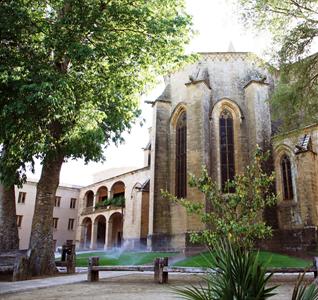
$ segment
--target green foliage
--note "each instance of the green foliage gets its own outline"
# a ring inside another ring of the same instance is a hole
[[[210,252],[210,270],[207,276],[204,277],[204,284],[198,287],[192,286],[185,288],[181,288],[175,289],[175,292],[184,299],[201,300],[210,300],[222,299],[226,300],[239,299],[267,299],[274,295],[273,291],[276,287],[267,288],[266,286],[272,274],[266,275],[267,265],[259,261],[258,253],[247,251],[240,247],[234,246],[228,241],[224,240],[220,240],[213,245],[214,250]],[[216,268],[216,273],[212,270]]]
[[[76,255],[76,267],[88,267],[88,257],[95,256],[100,256],[99,264],[102,266],[129,265],[152,265],[155,258],[158,257],[171,257],[176,255],[178,253],[170,252],[124,252],[119,255],[118,253],[114,252],[108,252],[104,252],[84,253]]]
[[[287,0],[283,1],[275,0],[239,0],[241,7],[241,13],[245,22],[254,27],[259,33],[259,29],[269,30],[272,34],[274,40],[273,53],[273,61],[280,70],[280,80],[272,101],[274,116],[276,119],[281,121],[283,131],[292,129],[312,123],[317,122],[318,112],[318,54],[309,55],[313,42],[318,36],[318,0]]]
[[[281,130],[285,131],[299,128],[305,125],[309,125],[317,122],[318,118],[318,72],[317,74],[318,68],[318,54],[315,54],[297,63],[281,67],[281,77],[278,85],[270,101],[272,108],[273,115],[276,120],[281,120]]]
[[[318,298],[318,288],[316,284],[312,283],[313,284],[308,284],[304,283],[304,277],[306,273],[305,273],[298,275],[298,279],[295,285],[292,296],[292,300],[317,300]]]
[[[206,202],[206,206],[212,208],[206,210],[204,204],[197,201],[185,199],[179,199],[171,195],[166,191],[162,191],[163,196],[185,207],[188,213],[198,215],[206,226],[206,229],[200,232],[191,234],[191,241],[205,244],[211,246],[220,238],[227,237],[234,243],[246,247],[252,247],[254,239],[260,239],[265,238],[271,235],[271,227],[267,225],[262,218],[262,212],[265,207],[273,205],[276,201],[276,196],[270,191],[274,182],[274,174],[268,174],[262,169],[269,153],[265,154],[259,149],[255,152],[253,162],[245,170],[244,174],[235,176],[234,181],[227,184],[227,189],[234,188],[236,192],[224,194],[220,189],[218,183],[213,181],[208,175],[207,171],[204,167],[199,178],[191,175],[190,183],[191,187],[195,187],[205,195]]]
[[[110,141],[121,142],[121,132],[131,127],[131,123],[140,113],[138,106],[140,95],[146,92],[156,81],[157,76],[165,74],[187,60],[183,50],[192,35],[190,16],[186,14],[183,0],[146,1],[142,0],[131,1],[119,0],[114,1],[86,0],[51,0],[45,1],[5,0],[0,2],[0,125],[0,144],[4,144],[6,149],[6,157],[0,161],[2,181],[11,181],[13,175],[19,168],[18,179],[24,174],[28,162],[33,162],[34,155],[44,158],[61,153],[68,159],[84,158],[86,161],[103,159],[103,145],[107,145]]]
[[[95,209],[108,207],[109,206],[121,207],[125,207],[125,198],[124,196],[120,196],[118,197],[114,197],[109,199],[107,198],[104,200],[100,202],[96,203],[95,208]]]
[[[115,206],[120,207],[124,207],[125,205],[125,197],[123,196],[117,196],[119,197],[115,197],[111,199],[111,204],[113,204]]]

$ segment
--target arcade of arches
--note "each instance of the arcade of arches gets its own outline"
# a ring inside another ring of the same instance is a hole
[[[89,217],[84,218],[81,225],[82,229],[82,244],[80,248],[87,249],[108,249],[121,246],[123,231],[123,217],[121,212],[114,212],[107,218],[103,215],[97,215],[93,220]]]
[[[125,181],[119,180],[113,183],[106,182],[92,189],[87,190],[84,194],[82,202],[82,211],[80,220],[81,228],[79,235],[79,248],[86,249],[108,249],[121,247],[124,239],[124,227],[126,234],[125,240],[129,239],[129,235],[133,236],[133,245],[139,245],[142,243],[145,245],[148,232],[149,190],[149,179],[147,179],[148,172],[144,172],[140,174],[142,180],[135,182]]]

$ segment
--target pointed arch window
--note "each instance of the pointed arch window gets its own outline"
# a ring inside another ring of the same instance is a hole
[[[222,190],[226,192],[234,192],[233,187],[225,191],[226,182],[234,179],[235,173],[234,147],[234,138],[233,119],[233,115],[226,109],[222,111],[219,119],[220,149],[221,176],[221,182]]]
[[[187,148],[187,116],[185,111],[180,114],[176,126],[176,172],[175,191],[176,197],[181,198],[185,198],[187,193],[187,166],[186,168],[187,160],[187,154],[186,156]]]
[[[282,157],[281,164],[281,166],[283,190],[283,199],[286,200],[292,200],[293,198],[293,185],[292,181],[291,164],[290,160],[287,154]]]

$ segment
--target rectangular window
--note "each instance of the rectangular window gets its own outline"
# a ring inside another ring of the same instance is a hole
[[[74,224],[74,219],[69,219],[68,224],[68,230],[73,230]]]
[[[55,207],[60,207],[61,197],[60,196],[56,196],[55,199]]]
[[[58,223],[58,218],[53,218],[53,228],[56,229],[57,229]]]
[[[71,198],[70,201],[70,207],[71,209],[75,209],[76,205],[76,200],[78,199],[74,198]]]
[[[19,192],[18,199],[18,203],[23,203],[24,205],[26,197],[26,192]]]
[[[17,227],[20,228],[22,224],[22,220],[23,216],[21,215],[17,215],[16,217]]]

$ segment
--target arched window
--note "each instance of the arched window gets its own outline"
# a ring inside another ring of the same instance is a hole
[[[234,179],[235,172],[234,149],[234,138],[233,119],[232,114],[227,110],[223,110],[220,116],[219,121],[220,146],[221,178],[221,182],[222,190],[226,192],[234,192],[233,188],[228,189],[230,190],[225,191],[225,186],[227,181],[230,180],[230,181]]]
[[[86,193],[86,207],[92,207],[94,203],[94,195],[93,191],[89,191],[87,192]]]
[[[292,182],[291,165],[289,157],[286,155],[285,154],[282,158],[281,162],[281,166],[283,189],[283,196],[284,200],[292,200],[293,198],[293,186]]]
[[[187,147],[187,118],[185,111],[180,114],[176,126],[176,172],[175,191],[176,197],[181,198],[185,198],[187,193],[187,166],[186,168],[187,161],[186,157]]]

